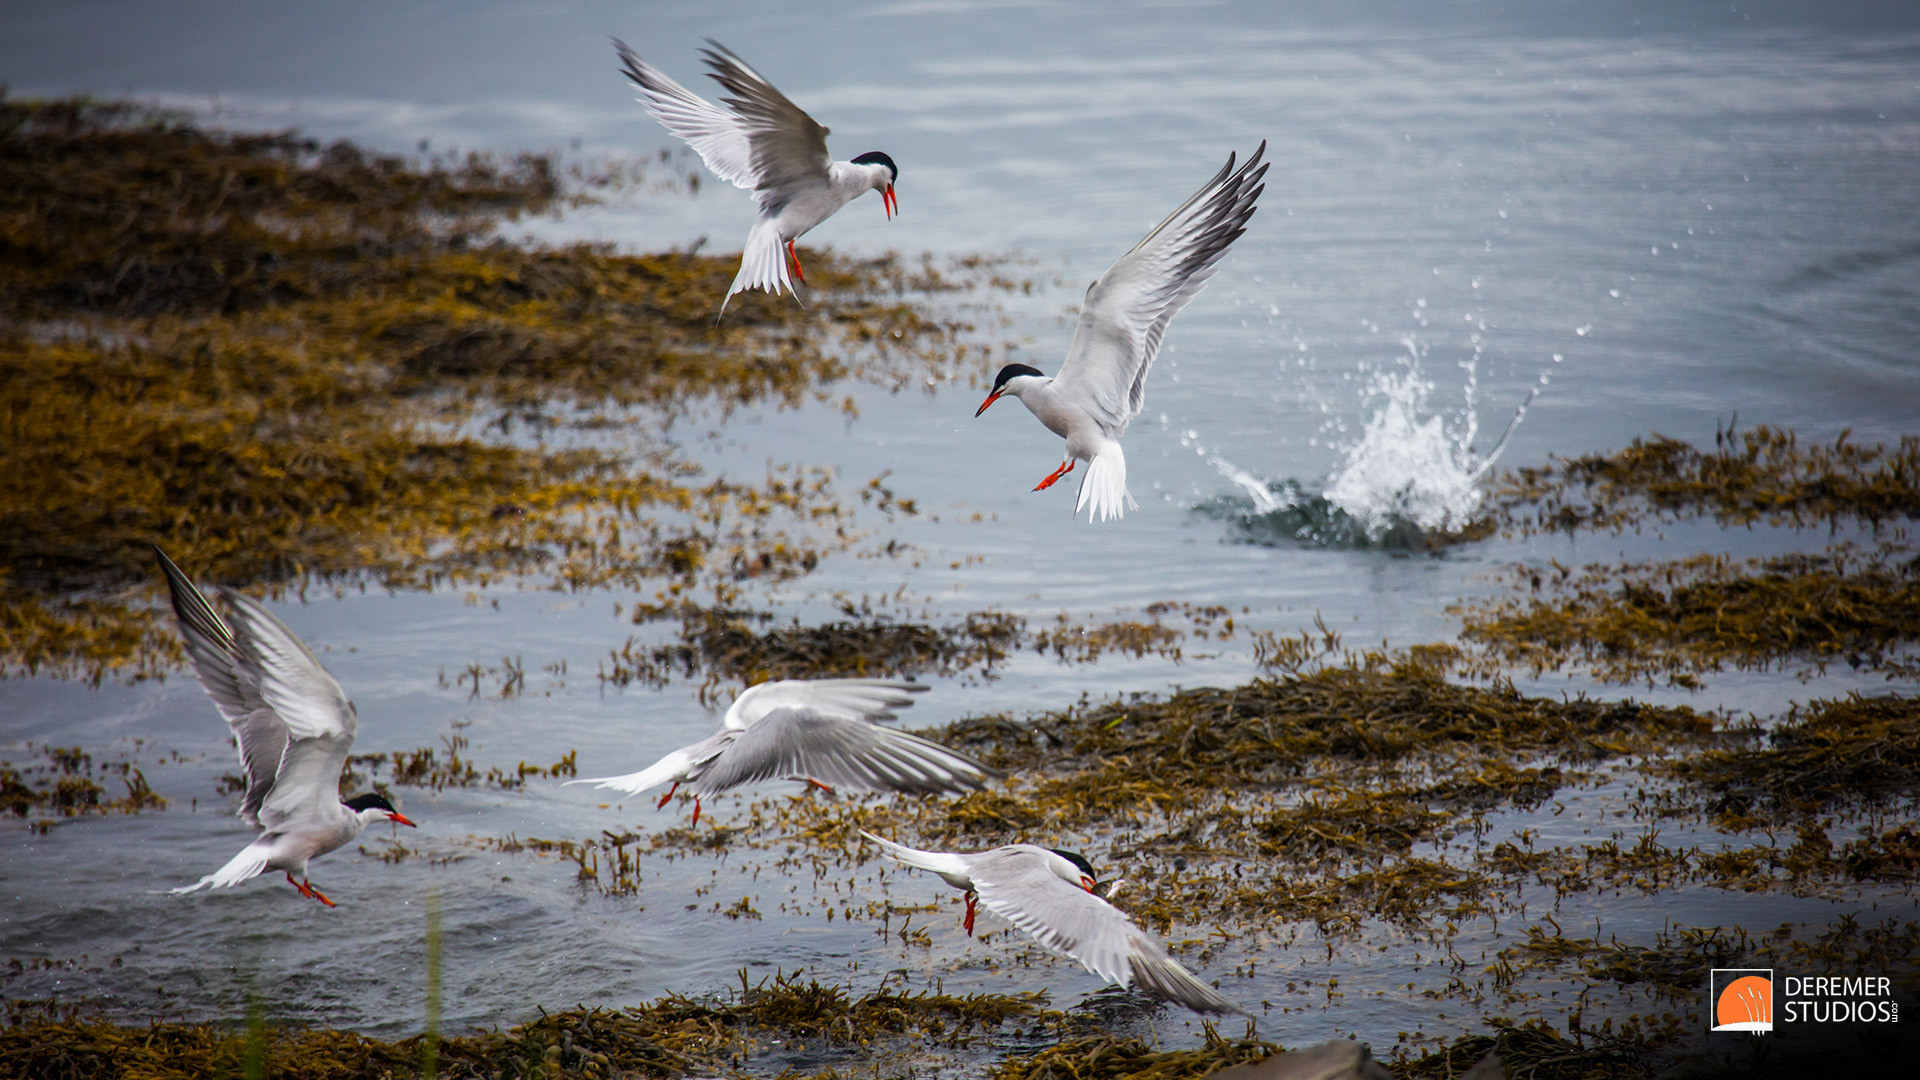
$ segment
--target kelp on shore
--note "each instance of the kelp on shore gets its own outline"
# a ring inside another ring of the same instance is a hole
[[[799,403],[853,377],[900,389],[988,363],[975,291],[1012,286],[983,259],[949,265],[810,254],[809,304],[750,294],[715,319],[732,260],[686,253],[623,256],[603,247],[527,248],[494,237],[502,218],[548,211],[572,197],[550,158],[413,162],[295,136],[205,131],[179,116],[123,103],[0,101],[0,528],[0,670],[85,675],[164,670],[179,658],[141,598],[153,594],[146,542],[160,542],[197,577],[236,585],[303,588],[313,580],[411,589],[524,574],[564,587],[686,588],[747,575],[796,575],[848,542],[847,510],[828,475],[796,467],[755,479],[707,479],[664,438],[641,436],[634,450],[550,437],[554,431],[669,418],[691,404]]]

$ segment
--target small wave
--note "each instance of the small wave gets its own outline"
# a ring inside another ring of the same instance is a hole
[[[1263,482],[1217,456],[1210,461],[1241,486],[1244,493],[1218,495],[1195,506],[1196,512],[1227,523],[1233,541],[1264,546],[1308,546],[1343,549],[1419,550],[1431,546],[1432,540],[1415,522],[1404,520],[1390,523],[1383,528],[1370,528],[1368,523],[1355,518],[1322,495],[1312,494],[1295,481]]]
[[[1416,367],[1372,375],[1364,393],[1372,412],[1363,433],[1317,495],[1295,480],[1265,481],[1216,454],[1209,462],[1245,494],[1220,495],[1197,506],[1196,511],[1230,523],[1238,541],[1272,546],[1302,544],[1340,548],[1423,549],[1476,534],[1484,494],[1477,484],[1499,457],[1547,377],[1528,392],[1493,448],[1482,456],[1472,449],[1478,426],[1471,400],[1456,424],[1428,412],[1427,403],[1434,386]]]

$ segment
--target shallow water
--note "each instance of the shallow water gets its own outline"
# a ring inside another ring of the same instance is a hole
[[[614,75],[611,34],[694,86],[700,38],[723,40],[831,126],[839,156],[882,147],[900,161],[903,216],[891,223],[865,198],[807,238],[850,251],[1016,252],[1045,288],[1008,308],[1020,359],[1054,371],[1084,285],[1234,152],[1270,140],[1264,206],[1208,291],[1174,323],[1126,448],[1138,512],[1102,528],[1071,520],[1072,487],[1031,494],[1060,447],[1013,403],[971,418],[986,383],[896,395],[856,386],[857,419],[824,405],[695,417],[675,429],[713,473],[754,474],[791,461],[840,469],[843,492],[878,474],[924,513],[892,522],[866,513],[869,542],[796,583],[750,598],[806,621],[832,618],[840,598],[889,597],[938,619],[993,607],[1033,620],[1134,618],[1158,600],[1229,606],[1243,631],[1224,643],[1189,639],[1183,660],[1110,658],[1090,669],[1024,653],[991,673],[942,681],[906,719],[914,724],[1253,676],[1246,629],[1299,630],[1319,615],[1353,646],[1451,639],[1447,604],[1492,588],[1482,576],[1519,557],[1569,562],[1816,547],[1825,536],[1680,527],[1637,535],[1490,541],[1414,557],[1389,545],[1301,542],[1246,522],[1255,500],[1218,462],[1271,490],[1345,499],[1350,517],[1407,493],[1426,508],[1470,504],[1470,477],[1528,393],[1540,391],[1500,458],[1505,466],[1620,446],[1653,430],[1701,443],[1728,417],[1873,442],[1913,432],[1920,394],[1920,16],[1894,5],[1841,7],[1819,16],[1741,5],[1592,4],[1540,13],[1382,3],[1286,11],[1228,6],[849,4],[805,16],[762,5],[317,5],[245,11],[210,4],[25,5],[0,16],[0,73],[16,95],[84,92],[163,99],[244,127],[291,125],[388,149],[559,150],[585,160],[670,146]],[[107,996],[122,1015],[236,1016],[253,993],[271,1013],[393,1034],[420,1027],[423,898],[437,891],[446,915],[449,1025],[516,1022],[535,1005],[617,1004],[726,990],[738,968],[807,970],[869,990],[898,968],[912,984],[1011,991],[1049,985],[1069,1005],[1099,980],[998,940],[968,943],[943,905],[925,950],[877,939],[872,924],[780,915],[788,882],[739,858],[649,862],[638,897],[604,898],[563,860],[483,851],[469,837],[577,838],[676,820],[640,800],[610,811],[580,787],[404,793],[420,832],[400,839],[451,861],[386,863],[342,851],[313,868],[341,908],[291,902],[282,883],[179,899],[163,892],[216,866],[247,840],[214,783],[233,768],[223,727],[190,677],[125,687],[31,679],[0,683],[0,753],[46,742],[138,761],[172,809],[0,838],[0,953],[57,966],[0,977],[6,997]],[[481,767],[579,754],[583,774],[627,770],[700,735],[713,721],[684,682],[662,691],[603,689],[595,666],[631,634],[629,596],[504,589],[477,595],[353,595],[279,607],[359,704],[362,752],[432,745],[458,723]],[[1256,978],[1222,984],[1235,999],[1275,1003],[1262,1032],[1293,1044],[1351,1032],[1384,1046],[1401,1030],[1473,1030],[1479,1013],[1400,991],[1445,984],[1444,972],[1414,964],[1391,931],[1328,951],[1307,928],[1275,928]],[[696,197],[642,193],[516,230],[640,249],[736,245],[751,218],[744,195],[709,182]],[[1587,896],[1577,918],[1644,942],[1667,922],[1824,923],[1844,904],[1696,890],[1673,897]],[[1877,680],[1714,675],[1706,691],[1639,694],[1763,713]],[[862,896],[948,903],[944,887],[866,865],[852,872]],[[503,700],[494,675],[471,697],[457,673],[508,656],[527,671],[525,692]],[[1309,1013],[1279,1015],[1288,979],[1322,987]],[[1363,454],[1424,433],[1429,451],[1409,462]],[[747,895],[766,918],[733,922],[710,909]],[[1621,793],[1599,789],[1581,812],[1617,809]],[[1589,686],[1552,677],[1526,686],[1557,693]]]

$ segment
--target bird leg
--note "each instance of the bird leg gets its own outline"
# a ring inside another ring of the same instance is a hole
[[[963,922],[963,927],[970,938],[974,935],[977,895],[973,890],[967,890],[965,894],[966,907]]]
[[[811,777],[806,777],[804,781],[812,788],[816,788],[824,792],[830,796],[837,796],[837,792],[834,788]]]
[[[787,243],[787,252],[791,262],[794,278],[799,281],[804,282],[804,274],[801,264],[794,247],[794,241],[790,239]]]
[[[335,903],[312,887],[308,881],[296,881],[288,871],[286,875],[287,882],[292,885],[305,897],[318,900],[330,907],[336,907]]]
[[[1053,485],[1058,479],[1073,469],[1076,463],[1074,459],[1070,457],[1057,469],[1040,482],[1033,490],[1037,491],[1046,489]]]
[[[692,818],[691,825],[697,827],[698,822],[701,814],[701,805],[700,796],[695,795],[694,800],[694,812]]]
[[[660,798],[656,805],[656,809],[663,808],[673,797],[677,790],[680,781],[676,780],[667,793]]]

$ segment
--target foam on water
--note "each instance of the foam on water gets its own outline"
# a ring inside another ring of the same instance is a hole
[[[1476,452],[1478,354],[1459,365],[1466,374],[1462,406],[1448,415],[1431,410],[1428,404],[1437,386],[1424,370],[1425,347],[1411,337],[1401,339],[1408,355],[1397,366],[1369,374],[1360,401],[1369,416],[1358,439],[1340,448],[1344,458],[1315,496],[1299,481],[1265,481],[1217,454],[1209,462],[1251,498],[1251,507],[1231,496],[1217,498],[1197,508],[1211,516],[1238,521],[1243,539],[1263,543],[1291,540],[1326,546],[1399,547],[1422,546],[1430,535],[1460,531],[1472,523],[1485,498],[1478,482],[1492,468],[1547,377],[1544,373],[1519,406],[1495,445],[1483,454]]]

